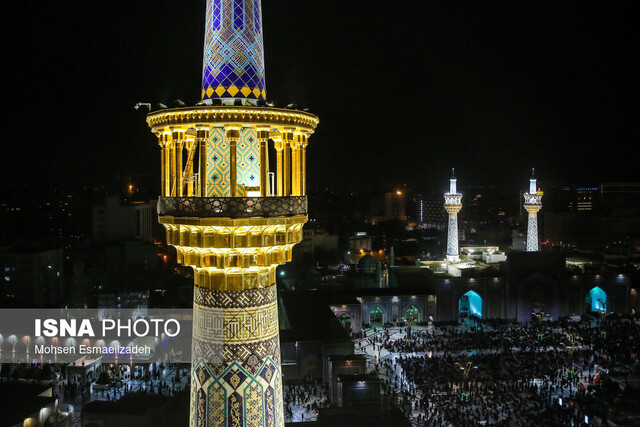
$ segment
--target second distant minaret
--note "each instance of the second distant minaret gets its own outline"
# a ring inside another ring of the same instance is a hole
[[[446,260],[449,262],[459,262],[459,252],[458,241],[459,237],[458,232],[458,213],[462,207],[461,200],[463,195],[457,192],[457,180],[455,176],[455,170],[452,168],[452,175],[450,179],[450,185],[449,192],[444,194],[445,203],[444,206],[449,215],[448,226]]]
[[[526,252],[534,252],[539,250],[539,243],[537,219],[537,214],[540,210],[542,206],[541,197],[542,199],[542,194],[537,191],[537,181],[535,177],[535,171],[533,168],[530,180],[529,192],[524,194],[524,207],[528,214],[528,226],[527,231]]]

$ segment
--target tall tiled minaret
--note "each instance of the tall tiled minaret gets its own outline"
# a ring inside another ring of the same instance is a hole
[[[528,214],[527,240],[526,243],[526,251],[531,252],[539,250],[539,242],[537,218],[537,214],[540,210],[542,206],[541,197],[542,199],[542,194],[537,191],[537,187],[535,175],[535,171],[532,167],[532,175],[529,181],[529,192],[524,194],[524,207]]]
[[[455,170],[452,168],[452,175],[450,179],[450,185],[449,192],[445,193],[444,196],[445,201],[444,206],[449,215],[447,239],[447,245],[446,260],[449,262],[459,262],[459,252],[458,241],[459,237],[458,228],[458,213],[462,207],[461,201],[462,197],[462,194],[458,193],[456,186],[457,180],[455,176]]]
[[[306,145],[319,120],[308,112],[266,106],[260,0],[207,0],[202,96],[202,102],[195,106],[160,110],[149,113],[146,121],[158,138],[161,149],[161,196],[158,202],[159,222],[166,228],[167,243],[175,247],[179,263],[193,268],[194,284],[190,426],[284,426],[276,282],[276,267],[291,260],[293,246],[302,240],[302,226],[307,222],[306,171]],[[275,150],[276,168],[271,172],[268,162],[269,150]]]

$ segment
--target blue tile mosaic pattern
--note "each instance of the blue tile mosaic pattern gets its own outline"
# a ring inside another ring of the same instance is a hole
[[[207,0],[207,10],[203,67],[202,99],[223,98],[236,98],[265,99],[264,54],[261,21],[261,5],[260,0]]]
[[[230,183],[230,146],[225,134],[225,128],[215,127],[210,130],[210,134],[207,146],[207,197],[231,197]],[[236,192],[239,197],[246,196],[247,190],[259,190],[260,184],[260,145],[255,129],[250,127],[243,127],[240,132],[240,137],[236,143],[237,185]]]
[[[534,252],[539,250],[538,224],[537,223],[537,214],[535,213],[529,212],[528,217],[527,239],[526,244],[526,251]]]

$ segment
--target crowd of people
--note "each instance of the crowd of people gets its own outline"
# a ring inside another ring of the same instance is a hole
[[[412,332],[410,340],[390,340],[387,332],[383,345],[388,351],[402,353],[429,351],[433,353],[443,353],[461,351],[470,351],[480,349],[490,352],[507,350],[511,348],[523,349],[548,346],[570,345],[570,338],[564,330],[552,328],[524,327],[514,324],[509,324],[498,327],[478,329],[471,331],[451,327],[428,331],[422,331]]]
[[[287,384],[283,385],[285,421],[312,421],[316,416],[319,408],[328,406],[328,389],[326,384],[310,381],[300,384]]]
[[[590,416],[579,403],[585,396],[594,394],[599,375],[617,362],[633,362],[640,351],[640,324],[629,317],[592,322],[547,322],[524,325],[507,323],[487,324],[472,330],[450,327],[431,328],[418,331],[409,331],[399,337],[388,330],[376,331],[360,344],[373,349],[385,349],[393,356],[381,359],[375,368],[388,380],[383,384],[386,394],[398,397],[399,403],[413,418],[414,423],[422,426],[461,425],[582,425]]]

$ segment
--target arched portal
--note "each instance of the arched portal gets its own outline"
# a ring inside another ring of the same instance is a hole
[[[348,313],[342,313],[338,318],[342,325],[347,331],[351,331],[352,320]]]
[[[607,312],[607,295],[605,291],[599,287],[596,286],[589,291],[586,296],[585,301],[587,305],[587,310],[594,312]]]
[[[370,310],[370,325],[373,326],[382,326],[383,322],[383,313],[381,308],[380,307],[376,307]]]
[[[479,294],[473,291],[469,291],[462,296],[459,301],[459,317],[472,317],[482,318],[482,299]]]
[[[419,310],[416,306],[412,305],[406,308],[405,313],[405,320],[408,322],[414,323],[419,321]]]

